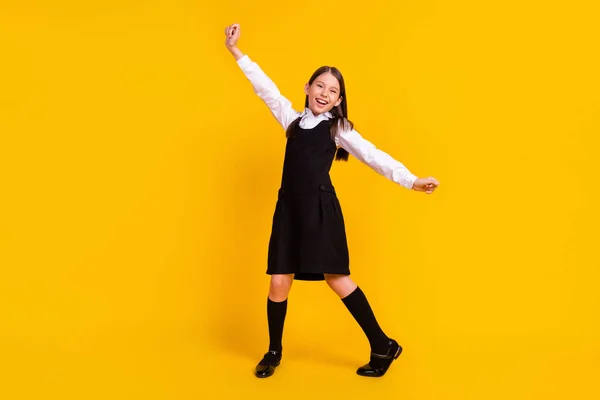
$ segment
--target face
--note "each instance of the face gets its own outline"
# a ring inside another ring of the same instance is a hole
[[[305,87],[305,92],[308,97],[308,101],[309,109],[316,115],[328,112],[334,107],[338,106],[342,102],[342,98],[340,96],[340,88],[339,81],[331,73],[327,72],[320,75],[309,86],[308,82]]]

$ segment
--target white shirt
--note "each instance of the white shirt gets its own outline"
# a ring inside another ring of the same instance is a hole
[[[302,117],[299,123],[303,129],[311,129],[324,120],[332,118],[332,114],[328,112],[315,116],[308,107],[301,113],[293,109],[290,101],[282,95],[277,87],[273,82],[262,70],[257,63],[252,61],[247,54],[237,61],[239,66],[252,84],[255,92],[267,105],[278,122],[286,129],[297,117]],[[353,156],[370,167],[378,173],[410,190],[418,176],[413,174],[400,162],[381,150],[376,148],[372,143],[365,139],[355,130],[341,130],[335,138],[336,146],[341,147]]]

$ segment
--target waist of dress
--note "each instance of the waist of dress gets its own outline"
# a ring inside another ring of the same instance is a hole
[[[278,191],[278,196],[280,197],[286,195],[305,195],[316,194],[322,192],[328,192],[336,195],[335,189],[331,182],[332,181],[325,181],[323,182],[300,185],[282,184]]]

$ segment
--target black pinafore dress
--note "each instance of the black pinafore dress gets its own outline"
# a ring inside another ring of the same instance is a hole
[[[284,161],[282,179],[272,223],[272,229],[269,242],[267,274],[295,274],[294,279],[314,281],[324,280],[324,273],[341,274],[349,275],[349,256],[342,210],[330,178],[329,173],[336,151],[336,144],[330,137],[329,120],[324,120],[312,129],[303,129],[298,122],[287,140]]]

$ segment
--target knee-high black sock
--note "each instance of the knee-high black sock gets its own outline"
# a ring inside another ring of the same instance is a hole
[[[281,302],[275,302],[268,298],[267,307],[267,312],[270,342],[269,346],[269,350],[282,351],[282,339],[284,323],[287,309],[287,299]]]
[[[365,333],[369,341],[373,353],[385,354],[388,346],[388,341],[389,339],[381,329],[369,304],[366,297],[360,288],[358,287],[350,294],[342,299],[343,302]]]

